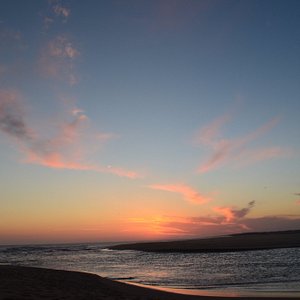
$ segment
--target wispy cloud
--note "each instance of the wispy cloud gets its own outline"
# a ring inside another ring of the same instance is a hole
[[[61,169],[66,169],[92,171],[114,174],[121,177],[135,178],[139,177],[139,173],[121,168],[112,166],[104,167],[97,164],[90,163],[86,163],[85,156],[85,148],[81,140],[86,136],[84,130],[88,119],[82,110],[77,109],[67,116],[68,120],[62,120],[58,126],[59,131],[56,136],[49,138],[40,137],[37,132],[30,127],[25,120],[25,114],[20,99],[20,95],[15,91],[6,91],[0,90],[0,130],[15,142],[24,157],[23,161],[29,163],[37,164],[52,168]],[[101,142],[111,138],[108,134],[105,139],[103,135]]]
[[[40,55],[39,64],[39,68],[44,76],[56,79],[65,80],[71,85],[77,84],[78,80],[77,76],[74,70],[74,61],[80,54],[80,53],[69,39],[66,36],[60,35],[55,38],[49,41],[46,46],[42,50]]]
[[[48,2],[49,4],[48,11],[46,15],[42,14],[45,29],[49,29],[50,26],[57,20],[61,21],[62,23],[66,23],[71,14],[71,12],[70,8],[63,4],[63,1],[57,0],[49,0]]]
[[[69,17],[71,12],[70,9],[65,6],[63,6],[58,0],[56,4],[52,6],[52,9],[54,13],[57,17],[61,17],[66,21],[68,17]]]
[[[183,196],[184,199],[189,202],[196,204],[203,204],[209,202],[211,199],[199,193],[191,187],[187,185],[183,184],[176,184],[166,185],[157,184],[148,186],[152,189],[166,191],[170,192],[177,193]]]
[[[214,146],[216,141],[219,137],[222,129],[225,124],[229,122],[232,118],[231,115],[227,114],[216,119],[206,126],[202,128],[197,136],[196,135],[195,141],[204,145],[209,146]]]
[[[286,156],[292,153],[290,149],[277,146],[253,148],[248,149],[249,144],[264,135],[276,126],[279,122],[279,118],[274,118],[257,129],[240,138],[234,139],[226,139],[221,137],[221,131],[223,126],[231,119],[230,115],[225,115],[213,121],[213,122],[201,129],[195,140],[199,143],[213,150],[210,156],[198,169],[201,174],[218,168],[224,165],[231,163],[232,165],[239,166],[250,164],[259,161]]]

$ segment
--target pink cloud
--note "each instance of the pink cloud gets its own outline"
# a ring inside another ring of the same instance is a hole
[[[106,169],[103,169],[103,172],[114,174],[121,177],[125,177],[129,178],[134,179],[142,177],[142,175],[134,171],[125,170],[125,169],[119,167],[107,166]]]
[[[40,137],[35,130],[31,129],[25,120],[25,114],[20,101],[20,95],[15,91],[6,91],[0,90],[0,130],[4,133],[16,143],[19,149],[24,156],[23,162],[37,164],[51,168],[92,171],[114,174],[121,177],[134,178],[140,177],[138,173],[133,171],[127,170],[117,167],[103,167],[99,165],[85,162],[85,155],[86,148],[84,143],[82,143],[82,139],[87,136],[85,132],[87,117],[81,109],[73,110],[72,120],[68,121],[61,121],[58,126],[59,130],[57,135],[50,138]],[[103,134],[102,139],[97,141],[103,142],[111,137]]]
[[[240,209],[235,209],[231,207],[214,207],[213,210],[224,217],[224,221],[227,223],[233,222],[237,220],[238,219],[245,217],[255,205],[255,201],[250,201],[252,202],[249,202],[247,207]]]
[[[226,115],[219,117],[209,124],[201,129],[195,140],[199,143],[204,144],[202,145],[212,146],[215,144],[215,140],[219,137],[220,133],[221,130],[224,125],[230,121],[231,117],[228,113]]]
[[[218,214],[216,215],[212,215],[192,217],[174,216],[162,216],[133,218],[128,220],[129,224],[125,225],[126,230],[135,231],[140,230],[144,233],[148,231],[165,236],[176,237],[188,236],[193,237],[221,235],[252,231],[265,231],[288,230],[300,229],[300,215],[276,216],[265,216],[257,218],[251,218],[247,216],[255,204],[254,201],[250,201],[246,207],[239,209],[228,207],[223,207],[214,211]]]
[[[189,186],[188,186],[184,184],[162,185],[156,184],[158,185],[154,185],[148,186],[152,189],[166,191],[170,192],[177,193],[183,196],[186,201],[196,204],[203,204],[209,202],[211,199],[207,197],[202,195]]]
[[[107,167],[106,168],[95,164],[88,164],[81,162],[77,162],[71,159],[71,161],[59,153],[57,152],[53,152],[46,155],[40,155],[29,150],[26,154],[26,158],[25,162],[29,163],[36,164],[51,168],[58,169],[80,170],[83,171],[93,171],[101,173],[107,173],[116,175],[120,177],[126,177],[132,179],[140,178],[141,177],[137,172],[133,171],[126,170],[121,168]]]
[[[222,128],[230,119],[230,115],[226,115],[217,119],[207,126],[202,129],[196,139],[201,144],[212,149],[212,153],[208,159],[198,168],[198,172],[204,173],[218,168],[229,163],[239,165],[243,165],[265,160],[286,156],[290,151],[289,149],[280,147],[263,147],[255,149],[247,149],[248,144],[264,135],[276,126],[279,122],[279,118],[274,118],[259,128],[243,137],[235,139],[225,139],[220,137],[220,132]]]
[[[228,223],[234,220],[234,215],[231,208],[227,207],[214,207],[214,211],[220,214],[225,217],[225,221]]]

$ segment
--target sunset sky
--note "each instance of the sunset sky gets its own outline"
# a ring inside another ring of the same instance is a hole
[[[100,241],[117,241],[188,238],[240,232],[300,229],[300,1],[252,0],[110,0],[61,1],[57,0],[0,0],[0,244]]]

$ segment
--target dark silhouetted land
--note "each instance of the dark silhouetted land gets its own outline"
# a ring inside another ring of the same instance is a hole
[[[25,267],[0,265],[0,300],[36,300],[40,299],[47,300],[51,299],[75,300],[140,300],[181,300],[204,299],[211,300],[216,299],[241,299],[245,300],[250,299],[287,299],[285,298],[271,298],[247,297],[243,298],[223,297],[193,296],[176,294],[135,286],[106,279],[96,275],[87,273],[65,271]]]
[[[152,242],[128,244],[123,244],[110,247],[111,249],[118,250],[135,250],[151,252],[199,252],[197,253],[206,252],[204,253],[213,252],[226,252],[239,251],[258,250],[282,248],[300,247],[300,230],[294,230],[292,231],[266,232],[245,233],[209,238],[185,240],[162,242]]]

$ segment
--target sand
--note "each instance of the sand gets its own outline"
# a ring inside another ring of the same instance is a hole
[[[123,244],[110,247],[111,249],[120,250],[135,250],[151,252],[225,252],[269,249],[284,248],[300,247],[300,230],[295,230],[293,231],[270,232],[260,233],[253,233],[237,234],[229,236],[216,237],[212,238],[201,239],[183,240],[179,241],[157,242],[138,243],[130,244]]]
[[[224,297],[217,297],[195,296],[183,295],[165,292],[136,286],[114,281],[93,274],[76,272],[17,266],[0,265],[0,300],[40,299],[73,300],[91,300],[95,299],[112,300],[167,300],[176,299],[181,300],[204,299],[210,300],[217,299],[265,299],[267,298],[249,297],[242,298]],[[269,297],[266,299],[287,299],[285,298],[279,298]]]

